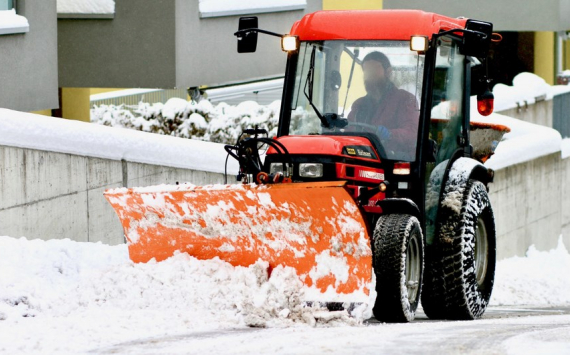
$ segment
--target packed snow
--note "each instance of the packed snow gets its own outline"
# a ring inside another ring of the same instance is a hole
[[[182,253],[160,263],[133,264],[128,258],[126,245],[115,246],[59,240],[42,241],[0,237],[0,352],[77,353],[151,337],[172,336],[200,330],[244,329],[248,327],[291,328],[304,332],[310,327],[361,327],[363,314],[349,316],[347,312],[330,312],[302,305],[301,282],[290,268],[275,268],[268,277],[266,263],[260,261],[249,267],[234,267],[218,259],[198,260]],[[518,305],[557,306],[570,305],[570,274],[564,271],[570,269],[570,254],[561,241],[557,249],[543,253],[531,247],[526,257],[515,257],[498,262],[495,286],[490,305]]]
[[[295,10],[303,9],[306,5],[306,0],[273,0],[269,1],[265,0],[199,0],[199,9],[201,17],[212,17],[247,14]]]
[[[484,164],[488,167],[497,170],[528,161],[547,155],[561,152],[562,140],[561,136],[559,132],[551,128],[526,122],[518,119],[494,113],[486,117],[482,116],[474,109],[471,113],[471,120],[478,122],[502,125],[510,128],[512,130],[503,136],[503,140],[497,145],[494,155]]]
[[[113,128],[82,122],[43,116],[4,109],[0,109],[0,125],[2,133],[0,137],[0,145],[49,151],[116,160],[124,160],[134,162],[213,172],[223,173],[227,154],[222,144],[159,135],[128,129]],[[228,159],[228,173],[235,174],[238,169],[238,163],[233,159]]]
[[[29,32],[29,24],[27,19],[23,16],[17,15],[15,9],[5,10],[0,11],[0,35],[5,34],[20,33]]]
[[[115,14],[115,0],[57,0],[57,13],[84,14]]]

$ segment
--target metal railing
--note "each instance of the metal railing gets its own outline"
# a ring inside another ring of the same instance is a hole
[[[564,94],[555,95],[553,98],[553,128],[560,132],[561,136],[564,138],[570,137],[570,93],[562,93]]]

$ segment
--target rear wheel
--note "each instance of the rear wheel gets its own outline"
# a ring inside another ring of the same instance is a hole
[[[426,276],[422,298],[423,309],[427,316],[434,319],[451,319],[468,320],[480,318],[486,310],[493,288],[496,257],[496,239],[493,213],[485,186],[481,182],[470,180],[465,190],[459,214],[445,206],[441,206],[441,220],[439,236],[426,251]]]
[[[376,286],[377,296],[373,311],[375,318],[384,322],[408,322],[413,320],[420,298],[424,261],[423,238],[419,222],[415,216],[394,214],[379,217],[374,230],[373,239],[373,264],[376,277]]]

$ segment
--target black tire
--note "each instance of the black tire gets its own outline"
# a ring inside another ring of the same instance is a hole
[[[420,224],[417,218],[410,215],[393,214],[380,216],[376,224],[373,235],[373,263],[376,280],[376,286],[377,296],[373,310],[374,315],[377,320],[384,322],[408,322],[413,321],[420,299],[424,263],[423,238]]]
[[[422,302],[423,310],[429,318],[438,319],[470,320],[479,318],[484,314],[490,298],[493,286],[496,260],[496,236],[493,212],[485,185],[478,181],[469,180],[462,196],[460,214],[444,203],[440,208],[440,222],[439,234],[434,243],[426,249],[426,269]]]

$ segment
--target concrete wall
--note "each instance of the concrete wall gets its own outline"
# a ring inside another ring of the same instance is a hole
[[[570,19],[567,15],[570,10],[570,0],[542,0],[538,1],[532,0],[480,0],[476,2],[451,0],[405,0],[383,0],[384,9],[418,9],[433,12],[452,17],[462,16],[492,22],[496,31],[564,31],[570,28]]]
[[[30,29],[28,33],[20,34],[0,35],[0,107],[24,111],[32,111],[58,108],[57,45],[57,25],[56,0],[17,0],[17,13],[26,17],[29,23]]]
[[[69,238],[73,240],[85,242],[101,242],[113,245],[123,243],[124,239],[121,225],[118,218],[103,196],[103,192],[109,188],[124,186],[128,187],[154,185],[162,183],[191,182],[195,184],[223,183],[222,174],[111,160],[35,150],[0,146],[0,234],[16,237],[24,236],[28,238],[53,239]]]
[[[177,86],[180,87],[207,84],[211,85],[263,77],[284,75],[286,59],[286,54],[282,52],[279,38],[260,34],[256,53],[242,54],[237,54],[237,40],[233,34],[238,28],[238,21],[240,16],[235,16],[199,19],[198,1],[176,0],[176,32]],[[260,28],[279,33],[289,33],[294,22],[301,19],[305,14],[322,9],[322,0],[307,0],[307,6],[305,10],[258,14]]]
[[[239,16],[232,16],[200,19],[197,0],[121,0],[116,2],[115,19],[58,19],[59,50],[59,78],[61,87],[107,87],[182,88],[193,86],[219,84],[265,77],[283,75],[285,69],[286,55],[282,52],[278,38],[263,35],[259,36],[258,53],[237,55],[237,41],[233,33],[237,30]],[[259,14],[260,27],[280,33],[288,33],[293,23],[305,14],[322,8],[322,0],[307,0],[306,11],[293,11]]]
[[[532,123],[548,127],[553,127],[553,100],[546,100],[527,105],[523,105],[519,107],[496,112],[503,115],[519,119],[523,121]]]
[[[565,245],[570,246],[570,189],[568,185],[570,174],[570,159],[561,159],[560,153],[555,153],[530,161],[508,167],[495,172],[495,182],[490,185],[490,198],[495,214],[497,230],[497,244],[499,260],[516,255],[524,256],[529,246],[534,244],[539,250],[549,250],[556,247],[559,235],[564,234]]]

